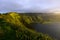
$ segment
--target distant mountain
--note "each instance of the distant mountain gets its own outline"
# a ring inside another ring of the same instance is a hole
[[[0,40],[53,40],[51,37],[45,34],[36,32],[37,31],[33,31],[35,30],[31,27],[30,26],[31,23],[39,23],[43,24],[44,22],[48,23],[49,21],[46,20],[48,19],[44,20],[42,19],[46,17],[42,16],[44,14],[37,14],[39,15],[35,14],[23,14],[19,13],[21,14],[14,12],[9,12],[11,13],[1,14],[0,15]],[[48,17],[50,17],[49,15]]]

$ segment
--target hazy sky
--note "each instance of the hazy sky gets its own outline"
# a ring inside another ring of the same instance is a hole
[[[49,12],[56,11],[60,11],[60,0],[0,0],[0,12],[8,12],[12,11],[23,12],[34,12],[32,11],[37,12],[48,11]]]

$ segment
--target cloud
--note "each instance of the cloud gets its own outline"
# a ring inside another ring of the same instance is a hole
[[[59,7],[60,9],[60,5],[58,4],[60,4],[60,0],[0,0],[0,12],[7,12],[11,11],[24,12],[32,12],[30,11],[34,12],[32,11],[39,12],[44,11],[48,9],[49,10],[51,10],[53,8],[58,8]]]

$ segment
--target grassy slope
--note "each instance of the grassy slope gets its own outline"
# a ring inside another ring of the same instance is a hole
[[[52,38],[47,35],[40,33],[38,33],[32,30],[27,28],[28,26],[26,25],[28,25],[33,22],[34,22],[34,20],[37,22],[36,19],[35,19],[31,19],[36,17],[30,17],[23,15],[23,16],[16,13],[10,13],[8,14],[4,14],[0,15],[0,40],[54,40]],[[38,22],[41,23],[42,19],[39,17],[37,17],[41,19],[37,19],[41,21]],[[27,26],[27,27],[26,28],[26,26]]]

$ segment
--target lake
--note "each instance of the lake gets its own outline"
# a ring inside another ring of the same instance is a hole
[[[43,24],[36,23],[32,23],[31,26],[38,32],[42,32],[42,33],[50,35],[52,37],[57,39],[58,40],[60,39],[60,23],[55,23]]]

